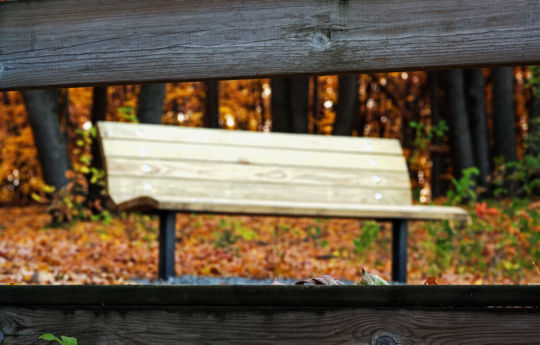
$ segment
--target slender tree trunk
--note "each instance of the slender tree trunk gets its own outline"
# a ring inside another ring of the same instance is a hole
[[[340,75],[338,81],[338,102],[337,106],[336,117],[333,128],[333,135],[343,135],[348,136],[352,135],[354,121],[357,113],[358,113],[358,77],[355,73],[354,75]]]
[[[447,166],[444,153],[442,149],[443,144],[443,138],[436,136],[432,139],[432,146],[438,149],[430,151],[432,161],[431,178],[431,192],[432,198],[434,198],[446,195],[449,185],[448,180],[442,178],[443,174],[447,171]],[[440,73],[438,72],[429,72],[429,84],[431,95],[431,122],[433,126],[438,126],[442,120],[442,117],[440,104],[444,103],[443,92],[441,89],[441,82],[439,77]]]
[[[503,157],[505,162],[516,161],[517,157],[515,125],[515,120],[513,95],[513,71],[512,67],[500,67],[492,69],[493,95],[493,124],[494,146],[494,157]]]
[[[289,78],[271,78],[272,97],[271,101],[272,105],[272,131],[277,132],[308,133],[309,129],[309,112],[309,77],[293,77]]]
[[[92,125],[96,128],[98,121],[106,121],[107,97],[107,87],[93,87],[93,100],[91,114],[91,119]],[[90,182],[92,176],[89,174],[87,178],[89,182],[89,191],[88,200],[94,211],[99,211],[97,208],[92,205],[98,200],[103,200],[102,192],[103,188],[100,184]],[[91,150],[92,158],[92,167],[99,170],[103,170],[103,165],[101,153],[99,147],[97,138],[92,138]]]
[[[464,71],[467,100],[467,112],[469,116],[469,121],[472,140],[475,164],[480,169],[479,184],[487,189],[488,186],[488,177],[492,171],[490,159],[489,140],[489,133],[486,114],[485,103],[485,88],[483,75],[481,69],[471,69]]]
[[[7,92],[2,92],[3,100],[4,104],[9,105],[10,105],[10,100]]]
[[[204,118],[204,126],[208,128],[220,128],[219,121],[219,81],[205,81],[206,91],[206,103]]]
[[[147,84],[141,85],[138,101],[137,113],[137,117],[140,123],[157,124],[162,124],[162,112],[165,95],[165,84],[159,83],[154,84]]]
[[[64,89],[60,91],[59,104],[59,108],[60,118],[64,118],[64,131],[65,143],[69,142],[70,115],[69,108],[69,89]]]
[[[366,123],[367,112],[363,114],[362,108],[360,105],[360,100],[359,100],[357,116],[355,125],[357,130],[357,134],[359,137],[363,137]],[[368,86],[368,84],[364,82],[362,78],[358,78],[359,89],[360,88],[364,88],[364,91]]]
[[[312,100],[313,108],[313,122],[314,120],[313,133],[315,134],[319,134],[320,132],[319,124],[320,118],[320,113],[319,115],[320,109],[319,105],[318,84],[318,77],[314,75],[313,80],[313,96]]]
[[[467,113],[466,101],[464,89],[464,85],[463,70],[453,70],[443,72],[446,89],[446,100],[445,104],[447,111],[446,117],[450,130],[449,134],[452,151],[454,171],[454,176],[459,177],[464,169],[474,166],[474,156],[472,148],[472,142],[469,125],[469,119]]]
[[[59,101],[60,91],[57,89],[45,89],[41,90],[34,90],[22,91],[25,104],[34,139],[42,169],[43,177],[46,184],[53,186],[58,190],[67,184],[66,172],[70,169],[70,162],[65,139],[60,126],[59,109]]]
[[[290,124],[290,131],[294,133],[308,133],[309,131],[309,77],[292,77],[288,78],[289,94],[290,107],[291,111]]]
[[[537,157],[540,153],[540,85],[534,85],[533,90],[531,103],[531,110],[528,121],[527,142],[526,154],[532,156]],[[532,68],[533,78],[540,80],[540,66],[536,66]]]
[[[272,131],[275,132],[290,132],[289,120],[290,116],[289,107],[289,95],[287,82],[287,78],[271,78],[271,93]]]

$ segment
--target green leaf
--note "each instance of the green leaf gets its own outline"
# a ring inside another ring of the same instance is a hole
[[[63,336],[61,337],[62,339],[63,345],[77,345],[77,339],[72,337],[67,337]]]
[[[56,341],[61,344],[62,344],[62,341],[58,338],[55,336],[51,334],[44,334],[40,336],[39,339],[51,341]]]

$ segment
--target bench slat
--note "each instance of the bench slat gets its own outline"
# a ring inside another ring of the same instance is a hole
[[[146,196],[119,204],[118,209],[123,210],[147,210],[155,208],[165,210],[182,210],[186,212],[209,213],[221,213],[257,215],[301,216],[310,217],[332,217],[378,219],[439,220],[444,219],[460,221],[465,221],[469,218],[467,212],[460,208],[455,207],[412,205],[378,205],[307,202],[302,203],[294,202],[262,201],[252,201],[247,205],[245,200],[217,199],[200,199],[195,202],[189,198],[175,197],[163,198],[158,202]]]
[[[271,166],[318,167],[322,169],[326,166],[348,169],[362,169],[406,172],[407,168],[403,155],[379,155],[364,153],[323,152],[303,150],[267,148],[250,147],[247,141],[245,147],[237,146],[209,145],[147,141],[148,140],[125,140],[109,139],[103,141],[103,147],[109,157],[134,158],[150,158],[179,161],[185,160],[190,161],[206,161],[230,163],[250,164]]]
[[[130,139],[139,140],[143,139],[160,142],[224,145],[261,148],[291,149],[298,150],[315,150],[319,152],[329,151],[334,152],[384,154],[401,155],[402,151],[399,141],[395,139],[365,138],[354,138],[342,136],[333,136],[279,133],[266,133],[237,130],[233,131],[226,131],[215,129],[194,128],[145,124],[139,124],[103,122],[99,124],[101,136],[105,139]]]
[[[239,182],[200,180],[189,180],[149,177],[125,177],[109,176],[108,181],[109,185],[108,190],[114,202],[119,204],[134,198],[145,196],[153,198],[161,202],[178,196],[191,202],[204,203],[202,199],[210,201],[215,198],[225,198],[244,202],[246,210],[249,210],[251,202],[267,201],[272,202],[297,202],[297,207],[302,207],[302,203],[313,201],[328,203],[394,205],[409,205],[411,201],[411,193],[409,188],[391,189],[365,188],[367,187],[319,186],[297,184],[265,183],[261,181],[257,182]]]
[[[162,177],[175,179],[221,181],[275,183],[312,185],[314,189],[318,186],[339,186],[364,187],[377,189],[396,188],[410,189],[410,182],[407,175],[402,172],[369,170],[358,170],[331,168],[320,169],[319,167],[302,167],[278,166],[272,167],[261,165],[195,161],[168,161],[152,159],[119,158],[111,157],[107,161],[108,175],[116,177]]]

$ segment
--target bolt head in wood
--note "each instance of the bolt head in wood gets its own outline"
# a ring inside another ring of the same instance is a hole
[[[374,343],[374,345],[396,345],[396,343],[392,337],[388,336],[384,335],[386,336],[381,336],[376,339]]]

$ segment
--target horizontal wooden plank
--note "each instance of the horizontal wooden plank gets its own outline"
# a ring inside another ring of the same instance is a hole
[[[241,164],[206,162],[159,160],[151,159],[130,159],[109,157],[107,161],[107,175],[114,177],[144,177],[148,178],[157,177],[188,180],[195,180],[195,184],[199,180],[255,183],[259,182],[289,185],[304,185],[313,188],[324,186],[347,186],[352,188],[365,187],[382,190],[389,188],[401,188],[410,189],[410,181],[407,173],[400,172],[369,170],[352,170],[348,169],[342,170],[324,166],[316,167],[301,167],[303,168],[280,166],[274,167],[245,164]]]
[[[162,306],[158,308],[101,306],[81,308],[66,306],[40,307],[17,307],[0,307],[0,323],[5,345],[38,343],[38,335],[48,333],[78,337],[78,343],[86,345],[108,344],[113,345],[136,344],[144,345],[181,344],[201,345],[234,344],[245,345],[262,344],[266,345],[359,344],[379,345],[384,344],[450,344],[455,345],[486,344],[501,345],[505,344],[522,345],[537,344],[540,338],[539,311],[525,308],[494,310],[476,308],[472,309],[423,309],[391,308],[279,307],[178,307]]]
[[[499,307],[540,307],[540,285],[398,285],[376,286],[350,285],[329,286],[223,285],[107,285],[103,286],[77,285],[50,286],[46,285],[1,285],[0,290],[0,306],[35,306],[67,305],[106,306],[110,305],[139,306],[266,306],[282,307],[293,306],[358,307]]]
[[[161,203],[170,200],[187,200],[191,203],[198,203],[204,208],[207,200],[220,199],[229,199],[244,204],[245,209],[250,210],[252,201],[256,203],[262,201],[269,203],[289,202],[298,204],[299,208],[304,203],[315,201],[323,203],[356,204],[394,205],[411,205],[411,193],[409,188],[394,188],[390,189],[344,186],[319,186],[296,184],[287,184],[257,181],[258,182],[237,182],[225,181],[167,179],[155,177],[138,177],[112,176],[108,175],[107,180],[107,193],[117,205],[133,199],[144,197],[149,197]]]
[[[154,209],[171,210],[181,210],[185,212],[210,213],[222,213],[256,215],[272,215],[318,217],[332,217],[378,219],[437,220],[444,219],[463,221],[469,220],[467,212],[458,207],[408,205],[383,205],[324,203],[314,201],[310,202],[258,201],[253,200],[248,203],[244,200],[227,199],[218,197],[193,199],[174,196],[157,200],[150,197],[142,197],[117,204],[118,208],[123,211],[134,210],[146,211]]]
[[[39,335],[47,333],[77,337],[80,344],[167,344],[171,343],[208,344],[382,344],[534,344],[540,337],[539,317],[540,313],[540,287],[536,286],[0,286],[0,334],[3,338],[2,344],[30,344],[36,342]]]
[[[540,62],[540,8],[536,0],[509,1],[505,0],[448,1],[429,0],[344,1],[324,0],[198,0],[127,1],[123,0],[51,0],[47,1],[9,1],[0,3],[0,90],[34,87],[130,83],[179,80],[222,79],[279,75],[386,71],[465,66],[486,66],[506,64],[533,64]]]
[[[285,149],[304,150],[322,152],[334,152],[402,155],[402,151],[399,141],[395,139],[372,138],[318,135],[243,131],[239,130],[225,130],[172,126],[110,122],[100,122],[98,125],[100,137],[104,139],[123,139],[144,140],[160,142],[200,144],[210,144],[224,146]]]
[[[234,148],[220,145],[207,145],[183,143],[158,142],[142,140],[129,140],[103,139],[102,144],[105,157],[130,158],[136,158],[140,159],[149,158],[164,160],[210,161],[215,162],[249,164],[272,166],[315,167],[328,166],[333,168],[352,169],[363,169],[387,171],[406,172],[407,168],[404,157],[400,155],[383,155],[348,153],[321,152],[304,150],[245,147],[238,146]]]

